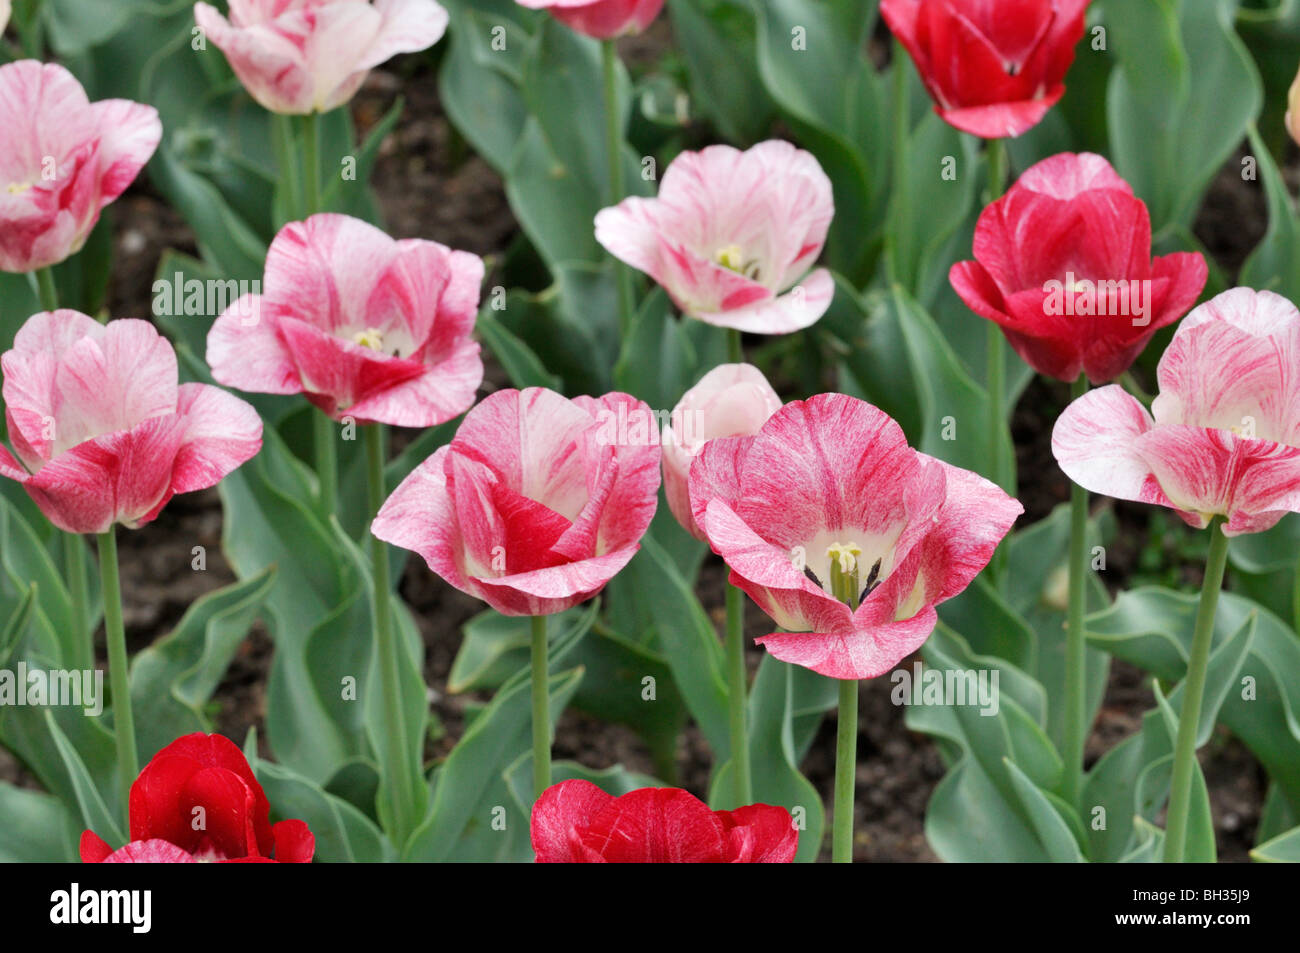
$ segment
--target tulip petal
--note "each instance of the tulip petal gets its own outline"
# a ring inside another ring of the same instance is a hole
[[[1132,501],[1170,505],[1145,456],[1138,449],[1138,440],[1154,426],[1154,422],[1143,406],[1118,385],[1109,385],[1089,392],[1069,405],[1055,423],[1052,438],[1052,451],[1060,467],[1072,481],[1095,493]]]
[[[831,678],[844,679],[873,678],[885,673],[923,645],[937,624],[937,614],[932,606],[925,606],[911,618],[880,625],[869,630],[820,633],[776,633],[754,640],[778,659],[807,668]]]

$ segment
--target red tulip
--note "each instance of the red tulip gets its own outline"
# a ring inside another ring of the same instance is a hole
[[[695,519],[730,569],[730,583],[743,589],[784,631],[757,640],[777,658],[840,680],[880,676],[922,645],[937,623],[936,605],[960,593],[984,567],[1023,507],[986,479],[910,449],[899,425],[876,407],[842,394],[824,394],[784,405],[755,436],[711,439],[691,466],[689,491]]]
[[[549,787],[534,804],[531,819],[531,839],[538,863],[790,863],[798,848],[798,833],[786,808],[757,803],[731,811],[713,811],[688,792],[674,788],[644,788],[615,798],[585,780],[570,780]]]
[[[162,130],[157,111],[150,106],[119,99],[91,103],[77,80],[62,66],[27,60],[0,66],[0,271],[29,272],[61,262],[81,249],[103,210],[130,185],[151,157],[161,138]]]
[[[659,15],[665,0],[516,0],[520,5],[532,9],[545,9],[570,28],[589,37],[602,40],[611,39],[625,34],[641,32]]]
[[[560,612],[590,598],[632,559],[657,506],[660,458],[657,421],[646,405],[622,393],[570,399],[543,388],[497,391],[467,413],[453,441],[435,452],[397,487],[372,523],[372,532],[382,540],[419,553],[438,576],[507,615],[544,615]]]
[[[1019,136],[1036,125],[1065,92],[1063,81],[1074,58],[1075,46],[1084,34],[1087,0],[881,0],[881,15],[911,56],[940,116],[957,129],[987,139]]]
[[[405,427],[431,427],[458,416],[471,405],[484,373],[478,345],[472,338],[484,268],[479,257],[424,240],[396,241],[365,222],[342,215],[324,214],[284,226],[268,251],[263,294],[242,296],[217,319],[209,333],[206,358],[218,383],[249,392],[304,395],[336,420],[348,415],[360,423],[376,422]]]
[[[196,733],[180,738],[157,753],[132,785],[129,799],[130,843],[116,851],[89,829],[83,833],[80,849],[83,862],[186,862],[195,861],[308,863],[314,854],[315,838],[302,820],[286,820],[272,825],[269,820],[269,803],[240,749],[222,735]]]
[[[117,522],[133,528],[151,521],[174,494],[209,488],[260,450],[263,423],[251,406],[217,387],[194,383],[179,384],[174,348],[146,321],[127,319],[102,324],[76,311],[64,310],[33,315],[16,334],[13,348],[0,358],[9,435],[18,460],[0,445],[0,475],[19,481],[53,524],[72,533],[103,533]]]
[[[1159,392],[1149,412],[1117,384],[1097,389],[1074,401],[1056,421],[1051,449],[1064,472],[1078,484],[1094,492],[1116,498],[1171,507],[1190,526],[1203,529],[1216,514],[1228,517],[1222,531],[1229,536],[1268,530],[1287,513],[1300,510],[1300,309],[1278,294],[1237,287],[1198,307],[1180,324],[1158,367]]]
[[[1101,155],[1065,153],[1046,159],[1027,170],[1006,195],[986,208],[978,220],[974,240],[975,261],[960,262],[951,269],[950,282],[970,309],[1001,326],[1012,348],[1040,374],[1073,382],[1082,370],[1095,384],[1113,380],[1128,368],[1157,330],[1177,320],[1194,304],[1206,282],[1208,269],[1200,253],[1175,253],[1151,260],[1151,222],[1146,206]]]

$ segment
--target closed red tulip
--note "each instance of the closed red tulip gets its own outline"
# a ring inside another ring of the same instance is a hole
[[[880,13],[895,36],[909,52],[939,114],[949,125],[987,140],[1021,135],[1037,124],[1065,93],[1064,81],[1085,27],[1085,13],[1089,0],[882,0]]]
[[[1071,382],[1083,371],[1095,384],[1114,380],[1132,364],[1157,330],[1178,320],[1194,305],[1208,279],[1207,263],[1199,253],[1177,253],[1151,258],[1151,221],[1146,206],[1101,155],[1064,153],[1030,167],[1003,197],[985,208],[978,221],[974,238],[974,261],[959,262],[950,270],[950,283],[973,312],[997,323],[1016,352],[1040,374]]]
[[[0,272],[28,272],[59,263],[83,248],[103,209],[129,186],[154,153],[163,131],[155,108],[119,98],[91,103],[75,77],[61,65],[25,60],[0,66]]]
[[[569,399],[545,388],[497,391],[469,411],[452,442],[436,451],[398,486],[371,523],[374,536],[422,555],[430,569],[452,585],[507,615],[549,615],[570,608],[593,596],[633,558],[655,512],[660,481],[660,450],[657,420],[645,404],[622,393]]]
[[[222,735],[195,733],[178,739],[158,752],[133,783],[129,796],[130,842],[116,851],[91,830],[83,832],[80,848],[82,862],[258,862],[309,863],[314,855],[315,838],[302,820],[286,820],[271,825],[267,798],[240,749]]]
[[[18,481],[53,524],[71,533],[103,533],[117,522],[134,529],[153,520],[173,495],[208,488],[260,451],[263,422],[250,405],[219,388],[197,383],[178,384],[178,367],[173,347],[149,322],[125,318],[103,325],[78,311],[62,310],[32,316],[17,333],[13,348],[0,357],[9,438],[17,457],[0,445],[0,475]]]
[[[611,39],[625,34],[641,32],[659,15],[665,0],[516,0],[520,5],[532,9],[545,9],[570,28],[589,37],[602,40]]]
[[[687,791],[674,788],[643,788],[615,798],[585,780],[570,780],[549,787],[534,805],[531,817],[531,839],[538,863],[790,863],[798,849],[798,833],[786,808],[762,804],[749,805],[732,811],[713,811]]]

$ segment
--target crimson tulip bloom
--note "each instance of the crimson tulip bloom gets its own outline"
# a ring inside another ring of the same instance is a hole
[[[679,400],[662,432],[664,490],[670,509],[681,525],[696,538],[705,541],[706,537],[692,516],[688,488],[690,466],[706,442],[711,438],[754,435],[781,405],[781,401],[761,371],[749,364],[719,365],[709,372]]]
[[[812,325],[825,313],[834,295],[834,281],[824,267],[807,274],[823,248],[834,212],[831,183],[813,155],[775,139],[741,152],[729,146],[711,146],[699,152],[683,152],[667,167],[657,199],[630,197],[596,215],[596,239],[615,257],[649,275],[660,284],[683,313],[714,325],[751,333],[786,334]]]
[[[798,850],[798,833],[786,808],[757,803],[731,811],[713,811],[687,791],[674,788],[644,788],[615,798],[585,780],[570,780],[549,787],[534,804],[531,817],[531,839],[538,863],[790,863]]]
[[[0,272],[28,272],[60,263],[82,248],[101,212],[129,186],[154,153],[163,132],[154,107],[119,99],[90,103],[80,83],[62,66],[26,60],[0,66]]]
[[[193,383],[179,384],[174,348],[147,321],[117,320],[104,325],[76,311],[64,310],[32,316],[16,334],[13,348],[0,357],[9,436],[18,459],[0,445],[0,475],[18,481],[53,524],[72,533],[103,533],[117,522],[134,529],[153,520],[173,495],[209,487],[259,452],[263,422],[250,405],[214,386]]]
[[[315,847],[314,837],[301,819],[270,824],[268,799],[239,748],[222,735],[195,733],[180,738],[158,752],[133,783],[129,797],[130,843],[116,851],[92,831],[84,831],[79,848],[83,862],[190,862],[194,861],[310,863]]]
[[[1004,197],[985,208],[978,221],[974,239],[975,261],[958,262],[950,271],[950,282],[958,294],[975,313],[997,323],[1016,352],[1040,374],[1071,382],[1083,371],[1095,384],[1113,380],[1127,370],[1157,330],[1176,321],[1196,302],[1207,280],[1208,268],[1200,253],[1175,253],[1151,260],[1151,220],[1146,206],[1101,155],[1065,153],[1046,159],[1027,170]]]
[[[985,139],[1017,137],[1035,126],[1066,92],[1063,82],[1085,28],[1085,13],[1089,0],[881,0],[881,15],[911,56],[938,113],[950,126]]]
[[[458,416],[471,405],[484,373],[478,344],[471,338],[485,266],[479,257],[424,240],[395,241],[370,224],[343,215],[323,214],[284,226],[269,248],[262,294],[241,296],[217,319],[209,333],[206,358],[218,383],[245,391],[278,394],[302,393],[328,416],[409,427],[431,427]]]
[[[437,450],[399,485],[373,520],[372,533],[382,540],[421,554],[431,570],[458,589],[483,600],[503,615],[546,615],[560,612],[590,598],[632,559],[658,505],[660,455],[656,418],[645,404],[622,393],[570,399],[544,388],[497,391],[467,413],[452,443]]]
[[[1229,536],[1268,530],[1288,512],[1300,512],[1300,410],[1295,399],[1300,383],[1300,312],[1291,302],[1275,293],[1239,288],[1221,294],[1185,317],[1158,366],[1159,393],[1150,412],[1116,384],[1097,389],[1074,401],[1056,421],[1051,447],[1060,467],[1072,480],[1087,489],[1110,497],[1171,507],[1190,526],[1203,529],[1216,514],[1228,517],[1222,530]]]
[[[665,0],[516,0],[521,6],[531,9],[545,9],[573,30],[595,39],[606,40],[630,33],[641,32],[659,15]]]
[[[785,405],[752,437],[711,439],[691,468],[689,490],[694,517],[730,569],[730,583],[744,590],[784,631],[757,640],[775,657],[837,679],[871,678],[884,673],[922,645],[937,624],[935,605],[961,592],[983,568],[1023,507],[988,480],[910,449],[898,423],[874,406],[842,394],[824,394]]]
[[[284,114],[324,113],[351,100],[371,69],[398,54],[424,50],[436,43],[445,32],[449,14],[434,0],[342,0],[229,0],[230,21],[207,3],[197,3],[194,9],[196,24],[226,56],[233,71],[250,95],[268,111]]]

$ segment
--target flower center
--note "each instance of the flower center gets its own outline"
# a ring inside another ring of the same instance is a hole
[[[350,339],[357,344],[375,351],[383,351],[383,332],[375,328],[366,328],[365,330],[354,333]]]
[[[757,259],[746,259],[743,249],[737,244],[730,244],[715,251],[714,260],[720,266],[755,281],[759,281],[760,271]]]
[[[33,184],[29,182],[20,183],[15,182],[8,184],[7,189],[8,193],[12,195],[22,194],[31,189]]]
[[[860,577],[860,558],[863,550],[855,541],[843,542],[834,542],[827,548],[826,555],[830,568],[829,589],[810,568],[805,568],[804,573],[815,584],[827,591],[836,599],[855,609],[880,584],[880,574],[883,558],[878,558],[871,567],[863,584]]]

